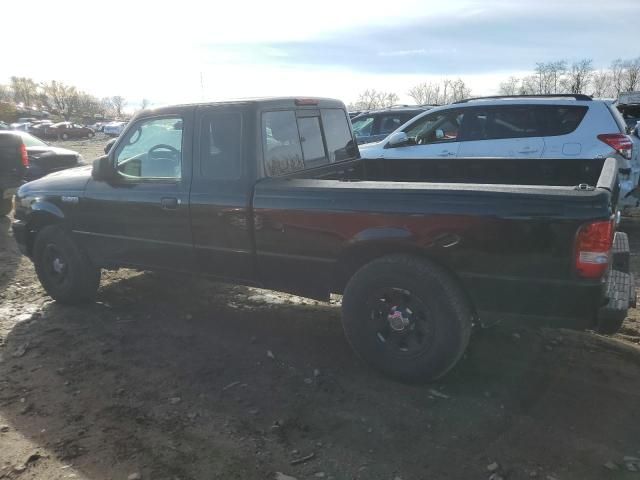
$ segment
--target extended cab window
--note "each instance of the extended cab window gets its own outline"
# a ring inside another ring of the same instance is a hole
[[[325,152],[320,125],[320,117],[305,117],[303,118],[298,118],[298,125],[301,143],[303,151],[303,160],[306,168],[322,165],[328,162]]]
[[[354,144],[349,127],[347,116],[345,110],[337,109],[321,109],[321,115],[329,158],[329,162],[331,163],[357,157],[357,150]]]
[[[165,117],[141,120],[133,128],[128,131],[126,136],[121,143],[116,154],[116,168],[124,177],[137,178],[181,179],[182,162],[182,119],[178,117]]]
[[[302,153],[296,120],[294,111],[278,111],[264,113],[262,117],[263,143],[263,148],[266,173],[271,176],[280,175],[299,170],[304,168]]]
[[[200,130],[200,166],[201,174],[204,178],[215,179],[238,179],[241,175],[242,168],[241,157],[241,141],[242,119],[240,114],[235,112],[217,112],[203,115]]]

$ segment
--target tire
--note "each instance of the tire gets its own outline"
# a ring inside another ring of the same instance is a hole
[[[612,335],[618,332],[622,326],[626,317],[626,313],[613,312],[608,314],[601,314],[597,320],[596,331],[601,334],[608,335]]]
[[[88,302],[94,299],[99,285],[101,273],[99,268],[95,267],[86,254],[61,226],[46,226],[36,236],[34,247],[34,263],[37,275],[43,287],[48,294],[59,303],[68,304],[76,304]]]
[[[13,207],[11,198],[4,198],[0,200],[0,216],[4,216],[9,214],[12,210]]]
[[[94,133],[92,132],[88,132],[87,135],[88,138],[92,138],[94,137]]]
[[[62,133],[61,136],[62,140],[67,140],[69,139],[69,135],[66,133]]]
[[[345,288],[342,304],[342,320],[345,334],[354,351],[366,362],[378,370],[396,379],[407,382],[430,381],[438,379],[450,370],[461,357],[469,342],[473,313],[465,296],[448,272],[428,260],[407,255],[389,255],[375,260],[364,266],[354,274]]]

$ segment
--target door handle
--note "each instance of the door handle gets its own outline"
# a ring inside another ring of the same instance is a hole
[[[518,153],[522,153],[524,154],[531,153],[535,153],[539,151],[539,149],[526,148],[522,148],[524,149],[518,151]]]
[[[162,209],[169,210],[174,210],[178,208],[179,202],[177,198],[173,197],[165,197],[161,198],[161,205]]]
[[[447,150],[444,150],[440,152],[439,155],[440,156],[444,157],[451,156],[455,155],[455,153],[451,151]]]

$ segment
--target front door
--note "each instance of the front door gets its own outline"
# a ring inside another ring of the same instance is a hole
[[[188,199],[192,150],[190,141],[191,119],[177,115],[140,118],[117,144],[111,155],[118,175],[111,181],[90,180],[86,188],[85,195],[81,200],[81,214],[75,230],[93,258],[104,264],[121,264],[145,268],[161,268],[190,271],[193,267],[193,248],[190,228]]]
[[[409,126],[405,131],[411,144],[390,148],[385,148],[383,158],[455,158],[458,154],[461,130],[464,114],[461,109],[451,109],[425,115]]]

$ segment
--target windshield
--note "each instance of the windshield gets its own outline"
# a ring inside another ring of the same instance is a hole
[[[374,121],[374,116],[366,116],[364,117],[359,117],[353,120],[352,119],[352,123],[353,131],[356,137],[370,136]]]
[[[20,135],[22,139],[22,140],[26,147],[36,147],[47,146],[47,144],[41,140],[27,133],[22,133],[21,131]]]

